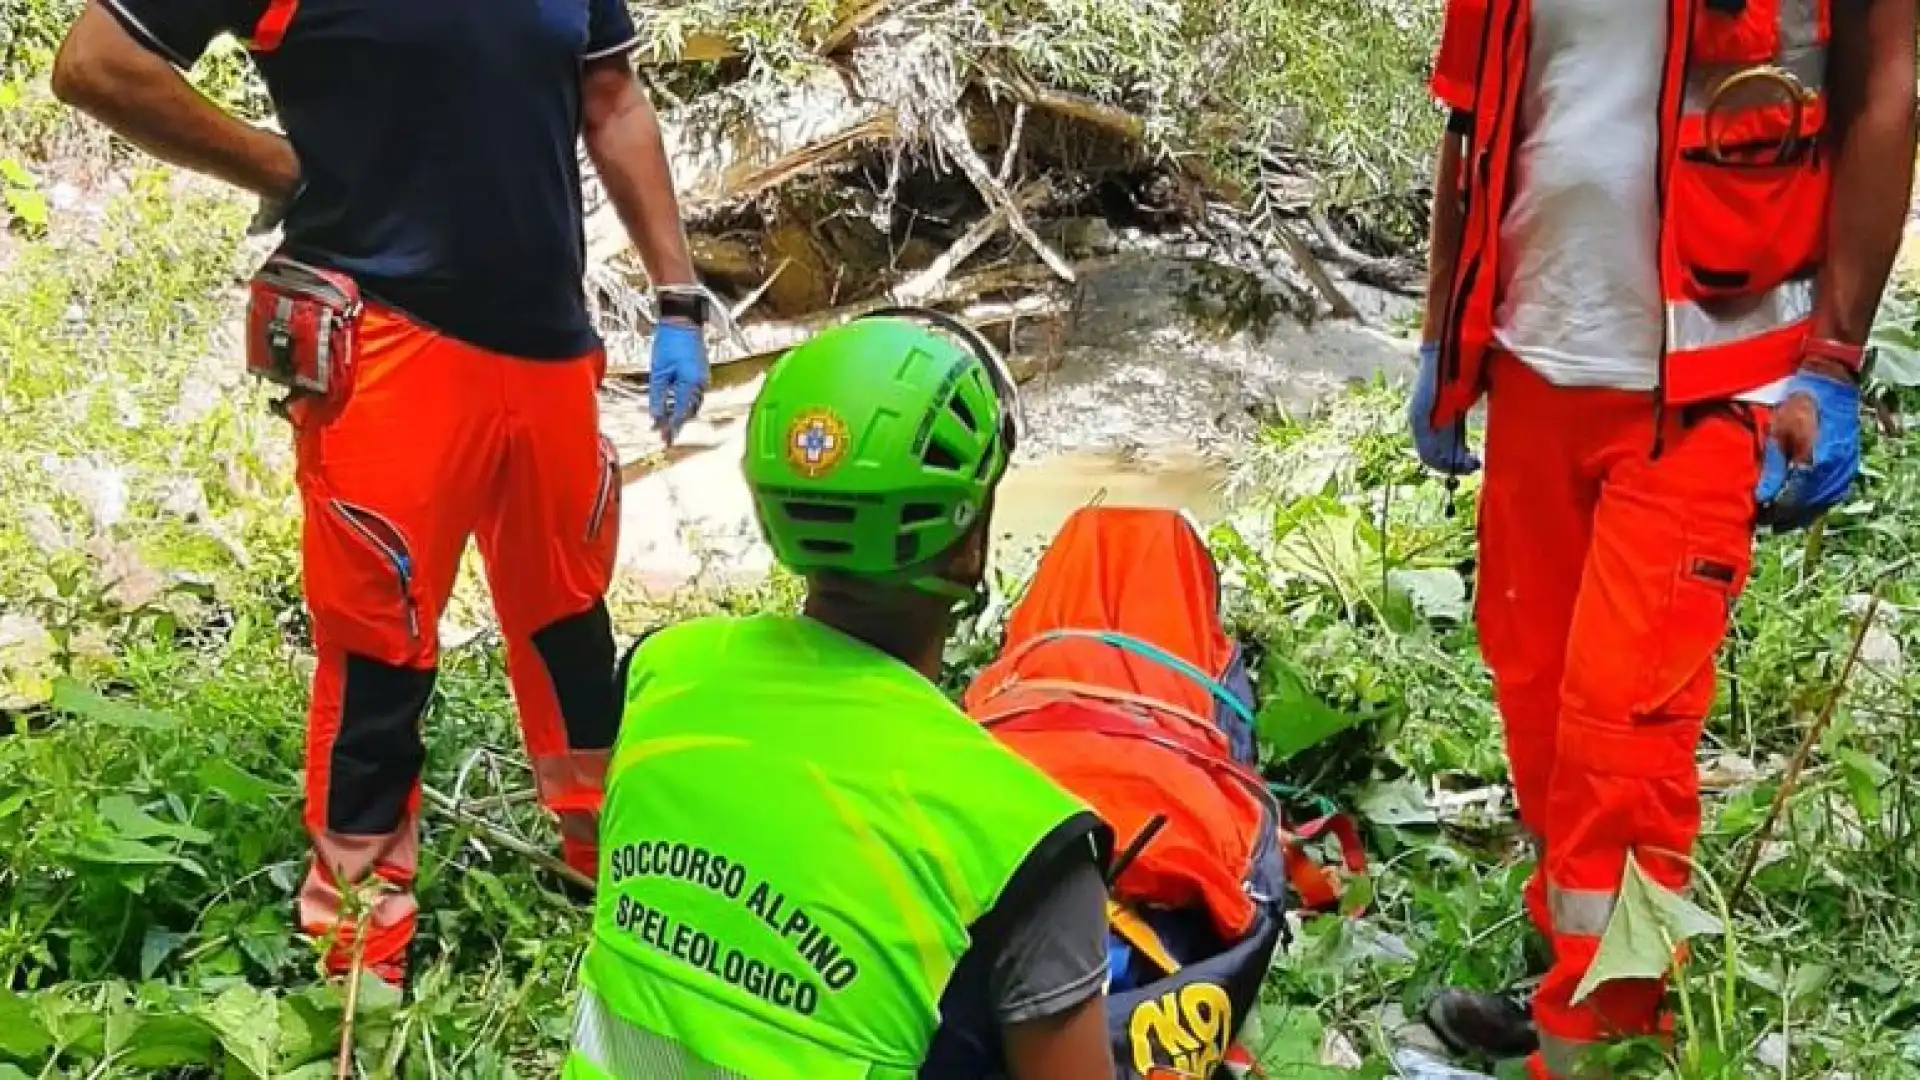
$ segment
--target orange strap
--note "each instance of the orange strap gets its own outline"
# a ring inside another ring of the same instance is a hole
[[[260,53],[271,52],[277,49],[282,43],[299,5],[299,0],[269,0],[268,5],[256,25],[252,34],[250,47],[252,51]]]
[[[1337,908],[1345,887],[1337,870],[1319,865],[1305,850],[1305,843],[1329,832],[1333,834],[1340,847],[1344,869],[1351,874],[1365,873],[1367,866],[1365,852],[1354,820],[1343,814],[1330,814],[1291,831],[1283,829],[1281,835],[1285,867],[1289,881],[1304,908],[1318,912]]]

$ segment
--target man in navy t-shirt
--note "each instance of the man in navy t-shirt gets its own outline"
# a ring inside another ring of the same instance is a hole
[[[421,716],[435,681],[438,623],[468,537],[478,537],[507,646],[510,675],[542,803],[558,815],[566,861],[590,877],[597,873],[596,824],[607,752],[617,723],[611,630],[604,600],[614,562],[620,482],[618,462],[598,432],[597,393],[605,360],[586,306],[578,143],[582,138],[657,287],[695,285],[657,118],[630,67],[636,30],[622,0],[95,0],[78,19],[55,64],[54,92],[156,156],[246,189],[284,217],[286,256],[352,277],[366,298],[350,386],[342,400],[291,405],[304,512],[303,569],[318,659],[309,718],[306,821],[316,853],[298,900],[302,928],[330,940],[329,966],[344,971],[357,950],[368,969],[399,983],[413,932]],[[699,302],[665,287],[652,367],[656,421],[669,439],[696,409],[707,378]],[[285,137],[225,115],[181,77],[221,32],[245,38],[279,113]]]

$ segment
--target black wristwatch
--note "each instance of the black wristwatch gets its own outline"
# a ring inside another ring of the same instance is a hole
[[[704,326],[707,318],[707,302],[705,297],[697,294],[663,291],[658,296],[659,312],[662,319],[675,319],[689,322],[698,326]]]

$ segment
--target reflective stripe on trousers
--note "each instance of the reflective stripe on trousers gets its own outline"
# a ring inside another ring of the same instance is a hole
[[[573,1051],[616,1080],[751,1080],[743,1074],[711,1065],[677,1043],[621,1019],[589,988],[583,987],[576,1019]]]
[[[1612,890],[1584,890],[1563,888],[1549,884],[1547,890],[1549,912],[1555,934],[1598,938],[1604,935],[1616,903],[1616,892]]]

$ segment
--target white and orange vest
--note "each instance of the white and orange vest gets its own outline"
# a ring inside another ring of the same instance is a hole
[[[1665,30],[1668,42],[1656,121],[1659,129],[1659,258],[1664,317],[1658,401],[1678,405],[1729,397],[1793,374],[1813,315],[1816,274],[1825,253],[1830,178],[1825,83],[1832,0],[1669,0]],[[1480,396],[1500,296],[1500,225],[1513,190],[1521,94],[1529,54],[1530,0],[1450,0],[1432,88],[1444,103],[1473,117],[1462,176],[1465,216],[1461,247],[1441,336],[1442,382],[1433,420],[1442,425],[1458,421]]]

